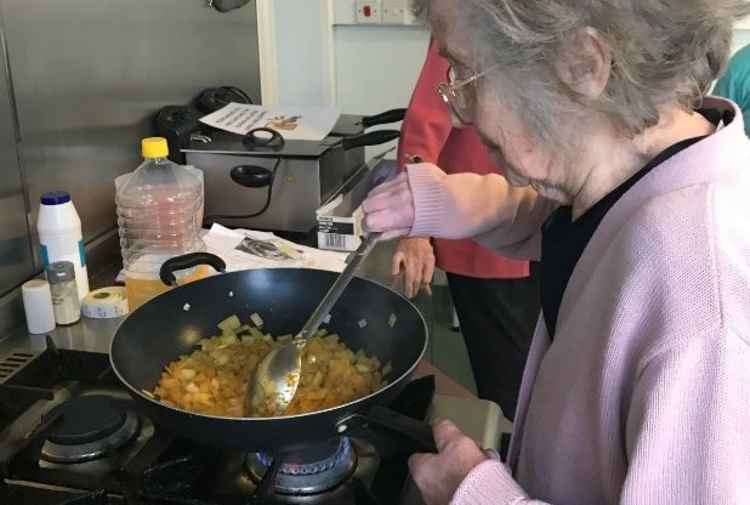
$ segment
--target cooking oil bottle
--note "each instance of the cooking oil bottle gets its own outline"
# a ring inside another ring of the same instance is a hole
[[[159,273],[162,264],[168,259],[188,253],[204,251],[205,247],[200,237],[203,208],[203,182],[196,169],[176,164],[168,159],[169,151],[166,139],[155,137],[142,140],[143,163],[133,172],[119,177],[115,181],[118,225],[128,301],[131,312],[155,296],[171,289],[160,280]],[[209,267],[199,266],[176,273],[178,284],[183,284],[205,277]]]

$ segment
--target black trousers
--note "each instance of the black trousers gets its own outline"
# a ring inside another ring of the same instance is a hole
[[[539,278],[537,266],[533,265],[531,277],[521,279],[481,279],[447,273],[451,296],[461,325],[461,329],[467,348],[478,391],[479,397],[497,402],[507,418],[513,421],[521,381],[531,341],[540,311]]]

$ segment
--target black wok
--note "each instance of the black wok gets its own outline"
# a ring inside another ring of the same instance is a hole
[[[345,434],[362,425],[378,426],[402,431],[426,451],[434,447],[429,426],[398,415],[384,407],[408,381],[427,348],[428,334],[424,319],[412,303],[391,290],[371,281],[355,278],[331,313],[328,329],[340,335],[343,341],[353,350],[364,349],[368,354],[377,356],[383,363],[392,362],[393,369],[387,386],[360,400],[331,409],[302,415],[274,418],[238,418],[201,415],[163,404],[143,393],[154,389],[166,364],[191,351],[198,340],[217,333],[216,323],[235,313],[244,321],[255,311],[264,318],[264,331],[278,336],[297,332],[333,282],[336,274],[312,269],[262,269],[229,273],[208,278],[168,291],[138,308],[122,323],[113,340],[110,352],[112,368],[139,405],[154,422],[181,435],[209,445],[247,451],[279,451]],[[214,257],[213,265],[221,267],[222,262]]]

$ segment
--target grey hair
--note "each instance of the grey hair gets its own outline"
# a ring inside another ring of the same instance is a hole
[[[659,122],[659,106],[674,103],[689,111],[699,108],[714,79],[720,75],[729,57],[733,21],[750,14],[750,5],[742,0],[552,0],[539,1],[518,0],[456,0],[456,28],[469,34],[472,40],[475,70],[497,68],[493,75],[511,86],[503,86],[503,98],[522,108],[529,126],[543,138],[560,140],[558,120],[568,106],[584,105],[604,113],[628,136],[636,135]],[[594,102],[587,101],[562,84],[556,77],[553,67],[568,36],[581,28],[595,29],[610,47],[613,61],[610,78],[602,97]],[[426,0],[416,0],[422,7]],[[571,99],[561,101],[561,94]]]
[[[412,0],[411,5],[412,10],[415,16],[419,19],[426,23],[429,16],[431,0]]]

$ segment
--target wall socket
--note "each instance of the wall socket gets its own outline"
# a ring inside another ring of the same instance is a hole
[[[356,21],[360,24],[383,24],[381,0],[356,0]]]
[[[382,0],[382,24],[405,25],[415,24],[416,20],[413,14],[410,0]]]

